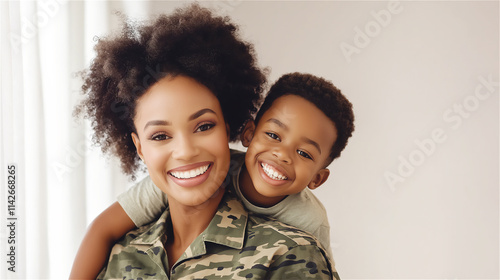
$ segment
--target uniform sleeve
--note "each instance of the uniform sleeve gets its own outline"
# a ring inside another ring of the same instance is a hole
[[[154,184],[149,176],[148,176],[130,188],[130,189],[118,196],[118,202],[137,227],[139,227],[152,222],[156,220],[166,208],[167,200],[167,196]]]
[[[286,280],[313,279],[321,280],[330,279],[339,280],[338,275],[321,250],[316,245],[307,245],[305,246],[298,246],[291,249],[285,254],[276,260],[269,269],[269,272],[265,279],[288,279]]]

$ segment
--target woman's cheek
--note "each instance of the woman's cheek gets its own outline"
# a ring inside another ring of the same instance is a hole
[[[146,165],[148,165],[148,168],[154,168],[160,166],[158,165],[163,165],[161,161],[165,161],[166,157],[166,153],[164,150],[155,148],[151,148],[146,150],[148,151],[144,154]]]
[[[221,168],[228,169],[229,169],[230,158],[229,141],[225,129],[217,132],[211,140],[210,142],[211,148],[214,153],[217,157],[220,157],[219,160],[223,160],[221,163]]]

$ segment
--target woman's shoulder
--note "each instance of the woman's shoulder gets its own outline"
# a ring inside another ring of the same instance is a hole
[[[250,214],[248,225],[248,237],[245,243],[245,248],[255,250],[254,254],[261,256],[266,256],[275,260],[270,271],[281,271],[276,275],[284,279],[294,279],[300,274],[299,279],[307,278],[316,279],[332,279],[336,273],[329,259],[325,250],[320,244],[319,240],[311,234],[296,227],[281,222],[273,218],[262,215]],[[295,277],[290,276],[295,275]]]
[[[291,225],[282,222],[272,217],[250,213],[248,228],[249,235],[267,236],[264,242],[272,244],[279,243],[291,247],[307,245],[319,246],[319,242],[313,235],[308,232]],[[272,239],[277,242],[271,242]]]

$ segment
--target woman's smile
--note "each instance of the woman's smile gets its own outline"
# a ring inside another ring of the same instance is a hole
[[[206,181],[210,175],[212,169],[213,163],[211,162],[202,162],[198,163],[192,164],[173,169],[167,172],[171,179],[178,185],[182,187],[193,187],[198,185]]]

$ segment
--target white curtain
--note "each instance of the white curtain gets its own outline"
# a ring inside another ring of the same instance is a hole
[[[103,160],[99,147],[92,147],[91,132],[88,122],[75,119],[71,114],[80,97],[81,80],[77,73],[88,66],[94,54],[95,36],[104,35],[117,26],[118,17],[113,17],[113,12],[119,10],[127,14],[139,16],[147,10],[147,5],[141,2],[119,1],[80,1],[41,0],[37,1],[0,1],[1,21],[1,168],[2,192],[0,205],[2,218],[0,279],[63,279],[68,277],[76,250],[89,222],[131,184],[119,169],[119,164],[113,159]],[[8,167],[15,164],[15,188],[8,184]]]

